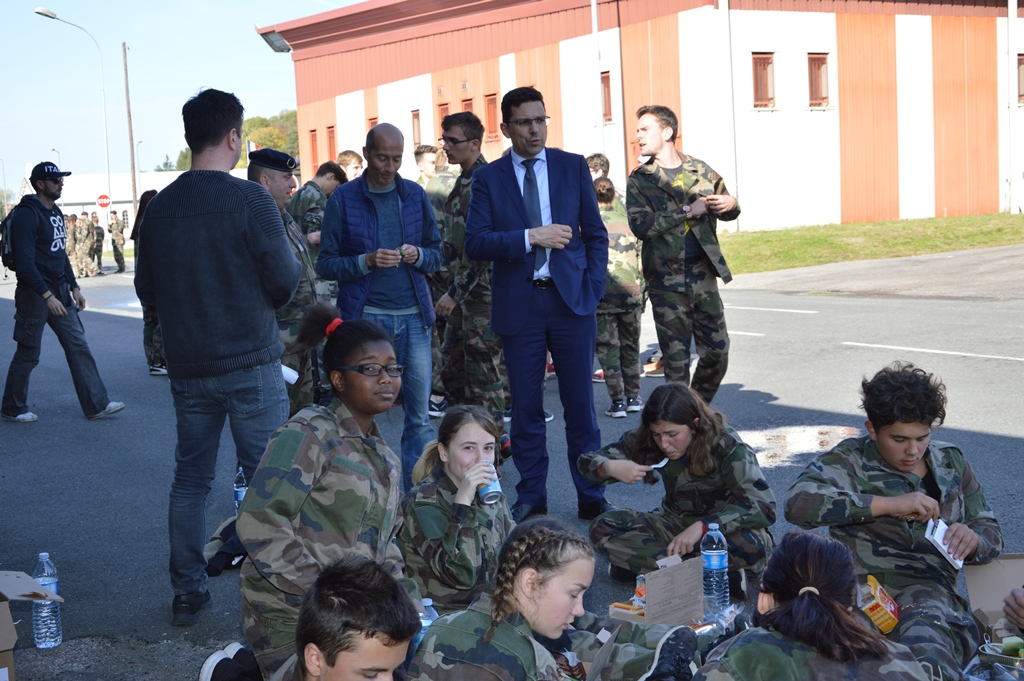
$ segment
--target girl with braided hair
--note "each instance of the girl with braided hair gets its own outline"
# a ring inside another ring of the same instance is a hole
[[[685,384],[667,383],[654,389],[643,409],[640,428],[626,433],[619,442],[581,456],[576,465],[586,479],[606,485],[616,482],[654,484],[657,480],[652,465],[664,461],[658,472],[666,492],[660,509],[648,512],[622,508],[606,512],[593,521],[589,535],[598,553],[609,559],[609,576],[618,581],[633,583],[637,575],[658,569],[657,560],[667,555],[698,556],[701,541],[710,523],[718,524],[727,541],[730,593],[737,600],[746,600],[746,571],[757,573],[763,569],[773,543],[769,528],[776,520],[776,501],[760,468],[756,456],[725,421],[723,414],[710,408],[698,394]]]
[[[602,630],[610,634],[618,624],[622,626],[615,641],[604,678],[658,681],[690,681],[692,656],[698,639],[689,627],[621,623],[585,612],[582,599],[593,578],[594,556],[587,540],[550,517],[535,517],[517,526],[508,536],[500,554],[492,593],[482,593],[467,610],[440,617],[429,627],[412,660],[408,676],[409,681],[442,681],[483,678],[505,681],[530,681],[587,680],[585,663],[593,662],[605,637],[598,637]]]
[[[753,628],[748,629],[714,649],[693,681],[755,681],[761,679],[797,679],[801,681],[830,681],[834,679],[902,681],[924,681],[931,678],[907,647],[889,641],[852,611],[857,605],[858,582],[852,553],[840,542],[817,534],[789,532],[774,550],[763,574]]]
[[[306,309],[295,345],[307,350],[327,337],[322,356],[335,396],[328,407],[313,405],[303,408],[272,435],[238,513],[237,529],[251,560],[242,565],[241,589],[244,632],[265,678],[269,678],[294,652],[295,629],[302,597],[324,567],[348,555],[363,555],[374,559],[396,578],[402,578],[404,562],[394,540],[400,526],[401,462],[383,440],[373,417],[390,409],[400,389],[404,366],[397,364],[395,348],[388,334],[377,324],[364,320],[342,321],[333,305],[317,304]],[[413,580],[401,580],[419,606],[419,593]]]

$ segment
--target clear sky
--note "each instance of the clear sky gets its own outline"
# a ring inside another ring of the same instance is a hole
[[[130,171],[130,158],[121,43],[127,43],[133,129],[139,152],[137,163],[147,172],[169,156],[173,164],[184,144],[180,110],[185,101],[203,86],[236,93],[250,116],[270,116],[296,107],[294,72],[291,54],[275,53],[255,31],[254,22],[267,26],[353,4],[355,0],[170,0],[0,0],[0,62],[5,66],[0,107],[0,151],[7,188],[17,192],[25,169],[43,160],[59,161],[62,168],[77,173],[104,173],[104,157],[99,54],[93,42],[79,29],[33,13],[40,5],[56,13],[59,18],[81,26],[95,38],[103,55],[111,173]]]

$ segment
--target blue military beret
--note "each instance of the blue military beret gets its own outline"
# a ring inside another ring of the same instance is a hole
[[[272,149],[259,149],[248,154],[249,163],[285,172],[290,172],[295,170],[297,166],[295,159],[291,156],[283,152]]]

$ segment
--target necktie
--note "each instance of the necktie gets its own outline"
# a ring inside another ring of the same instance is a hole
[[[523,196],[531,226],[536,227],[542,226],[541,208],[537,178],[533,167],[539,159],[524,159],[523,164],[526,170],[523,185]],[[534,249],[535,265],[535,270],[540,270],[547,260],[547,249],[538,246]]]

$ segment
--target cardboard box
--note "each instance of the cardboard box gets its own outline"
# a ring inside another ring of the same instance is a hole
[[[13,653],[13,649],[17,640],[17,636],[9,606],[9,600],[50,600],[64,602],[60,596],[44,588],[28,575],[21,572],[0,572],[0,681],[15,681]]]
[[[964,572],[969,595],[975,618],[983,635],[988,634],[991,640],[998,643],[1007,635],[1020,635],[999,626],[999,620],[1004,619],[1002,608],[1005,597],[1014,589],[1024,587],[1024,554],[1003,554],[998,560],[982,565],[965,565]]]
[[[704,611],[703,586],[703,563],[700,557],[690,559],[683,561],[676,555],[657,561],[660,569],[645,574],[646,594],[646,605],[643,615],[632,612],[621,604],[612,604],[609,608],[609,616],[623,621],[645,624],[693,625],[694,620],[702,622]]]

